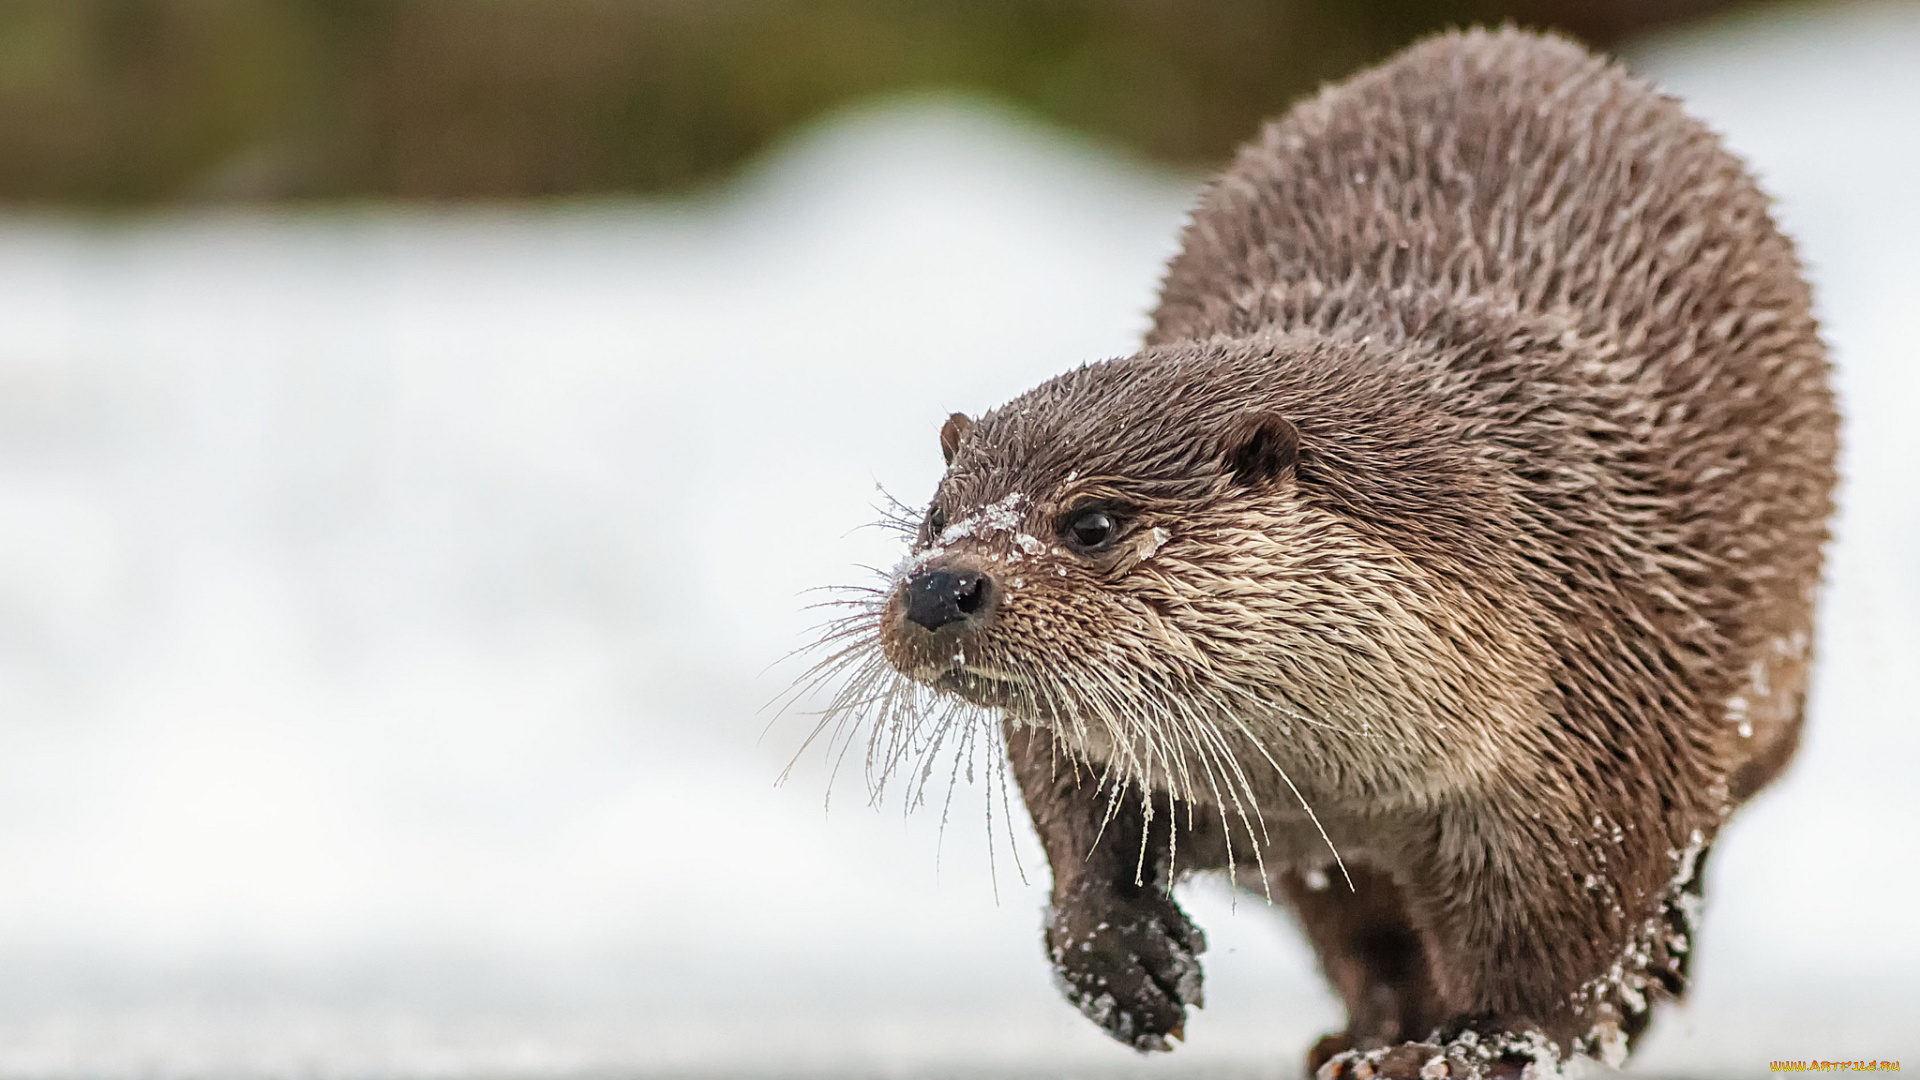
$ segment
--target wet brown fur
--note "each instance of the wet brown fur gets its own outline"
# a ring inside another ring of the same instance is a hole
[[[1055,873],[1049,942],[1069,993],[1116,1036],[1160,1048],[1197,998],[1199,937],[1165,893],[1179,874],[1223,867],[1295,911],[1350,1014],[1315,1056],[1442,1037],[1540,1034],[1560,1049],[1616,1056],[1645,1023],[1648,1000],[1681,992],[1699,878],[1695,864],[1731,809],[1779,771],[1798,740],[1837,438],[1825,358],[1793,251],[1739,162],[1675,103],[1569,42],[1509,31],[1434,38],[1297,106],[1246,147],[1193,213],[1141,353],[1071,371],[971,423],[958,416],[941,433],[950,464],[902,577],[930,566],[977,568],[994,580],[992,609],[960,629],[928,633],[903,621],[897,595],[880,610],[880,643],[901,674],[1006,715],[1012,766]],[[1107,550],[1075,551],[1065,530],[1086,507],[1109,508],[1123,533]]]

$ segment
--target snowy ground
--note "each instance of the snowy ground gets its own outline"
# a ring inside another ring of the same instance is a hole
[[[1301,946],[1273,912],[1202,889],[1189,902],[1211,935],[1209,1001],[1176,1055],[1140,1063],[1055,1000],[1036,941],[1044,871],[1023,885],[1004,845],[990,863],[980,801],[961,798],[936,860],[937,814],[866,811],[854,776],[823,813],[824,771],[810,759],[783,789],[772,784],[806,726],[760,711],[795,671],[775,665],[812,624],[802,592],[896,556],[868,521],[876,481],[911,501],[932,489],[941,417],[984,409],[1072,363],[1131,350],[1194,181],[1151,172],[978,106],[928,99],[842,116],[706,202],[425,213],[228,214],[120,222],[8,217],[0,235],[0,1076],[1291,1076],[1304,1045],[1338,1019]],[[1694,1002],[1662,1019],[1638,1069],[1695,1076],[1757,1074],[1770,1058],[1920,1058],[1920,929],[1914,922],[1920,721],[1920,371],[1911,358],[1920,330],[1920,5],[1792,11],[1647,48],[1638,59],[1754,159],[1816,275],[1849,416],[1844,517],[1833,557],[1813,726],[1795,771],[1739,818],[1715,854]]]

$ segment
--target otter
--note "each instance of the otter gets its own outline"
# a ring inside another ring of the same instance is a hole
[[[1347,1025],[1308,1053],[1321,1077],[1521,1075],[1577,1054],[1621,1064],[1657,1003],[1684,993],[1707,853],[1730,812],[1783,769],[1800,738],[1838,435],[1827,362],[1794,251],[1741,162],[1674,101],[1571,41],[1508,29],[1443,34],[1298,104],[1242,149],[1193,210],[1140,352],[1071,370],[975,420],[956,413],[938,435],[947,467],[903,562],[848,625],[840,664],[863,663],[831,710],[870,718],[883,771],[963,725],[994,724],[1053,872],[1044,943],[1066,996],[1115,1039],[1141,1050],[1167,1050],[1201,1000],[1203,936],[1171,897],[1176,880],[1211,870],[1292,910],[1347,1011]]]

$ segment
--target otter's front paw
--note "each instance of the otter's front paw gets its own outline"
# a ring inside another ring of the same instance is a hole
[[[1168,897],[1148,889],[1130,898],[1077,896],[1072,903],[1056,903],[1045,936],[1058,984],[1069,1001],[1114,1038],[1141,1051],[1170,1050],[1169,1038],[1183,1038],[1186,1006],[1202,1006],[1202,971],[1196,956],[1205,950],[1204,936]]]

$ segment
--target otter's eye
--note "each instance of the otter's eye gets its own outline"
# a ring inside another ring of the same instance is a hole
[[[927,519],[928,530],[930,535],[937,538],[947,527],[947,516],[944,510],[936,506],[930,509]]]
[[[1072,518],[1067,530],[1070,537],[1080,547],[1091,550],[1103,547],[1115,537],[1118,529],[1117,523],[1111,515],[1102,510],[1088,510]]]

